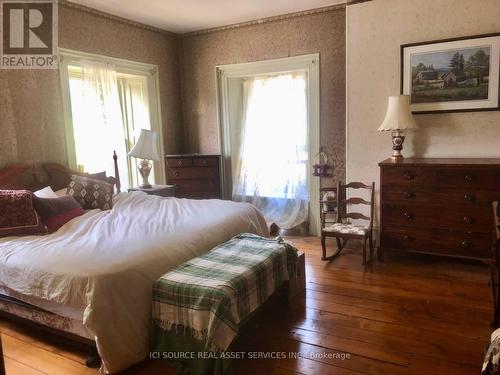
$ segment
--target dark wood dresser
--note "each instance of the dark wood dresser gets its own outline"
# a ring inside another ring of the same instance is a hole
[[[381,220],[381,235],[378,256],[382,261],[385,250],[395,250],[434,254],[457,257],[478,259],[488,262],[494,262],[492,247],[492,234],[493,224],[492,201],[500,199],[500,159],[454,159],[408,158],[398,162],[388,159],[380,163],[381,190],[380,194]]]
[[[180,198],[203,199],[209,199],[214,198],[221,199],[221,159],[220,155],[184,154],[182,155],[167,155],[165,158],[167,179],[169,184],[175,185],[176,189],[175,195]]]

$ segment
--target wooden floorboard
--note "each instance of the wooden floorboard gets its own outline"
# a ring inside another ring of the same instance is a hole
[[[288,239],[306,253],[306,266],[307,280],[306,291],[289,302],[289,306],[279,306],[268,314],[255,328],[245,332],[237,341],[235,349],[249,353],[266,352],[284,353],[287,358],[248,359],[236,361],[236,374],[267,374],[272,375],[315,374],[478,374],[491,329],[490,322],[492,310],[487,267],[478,263],[420,255],[402,254],[388,254],[385,262],[373,262],[365,268],[361,266],[361,255],[358,248],[349,248],[333,262],[322,262],[319,239],[312,237],[296,237]],[[74,374],[98,374],[97,370],[89,369],[84,366],[85,353],[63,341],[10,321],[0,318],[0,331],[3,345],[7,375]],[[126,375],[175,374],[174,370],[160,362],[145,361],[122,373]],[[301,353],[301,358],[294,358],[291,353]]]

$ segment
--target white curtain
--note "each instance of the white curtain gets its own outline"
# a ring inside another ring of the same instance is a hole
[[[233,200],[251,202],[262,211],[268,224],[275,223],[284,229],[290,229],[308,220],[309,213],[308,164],[307,89],[307,77],[305,72],[245,79],[243,83],[243,111],[240,144],[235,147],[241,152],[233,174]]]
[[[114,66],[102,63],[85,61],[81,63],[82,69],[82,79],[71,79],[70,84],[72,115],[77,164],[87,172],[92,173],[105,171],[108,176],[114,176],[112,155],[114,150],[119,155],[118,163],[123,190],[127,188],[128,182],[126,144],[123,121],[118,92],[116,73]]]

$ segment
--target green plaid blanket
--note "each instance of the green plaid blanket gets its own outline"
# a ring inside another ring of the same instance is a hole
[[[227,349],[238,333],[239,324],[261,305],[295,272],[297,250],[280,238],[270,239],[251,234],[243,233],[216,247],[204,255],[184,263],[174,270],[161,277],[154,285],[152,308],[153,326],[171,333],[187,335],[203,345],[205,349],[218,353]],[[156,331],[154,337],[160,337]],[[158,350],[158,345],[152,344]]]

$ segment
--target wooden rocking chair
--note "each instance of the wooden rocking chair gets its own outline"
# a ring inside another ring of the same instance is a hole
[[[373,237],[373,232],[372,228],[373,224],[374,186],[374,181],[369,185],[359,182],[352,182],[344,185],[339,183],[337,189],[337,210],[335,222],[322,225],[321,235],[322,253],[322,260],[332,260],[340,254],[349,239],[359,239],[363,241],[363,260],[362,264],[366,266],[366,246],[368,240],[370,251],[370,261],[374,252]],[[347,189],[364,189],[368,191],[370,198],[369,202],[363,198],[355,197],[347,198]],[[336,239],[337,249],[334,255],[326,256],[326,237],[333,237]],[[361,213],[350,212],[349,208],[354,205],[368,205],[370,209],[369,217]],[[364,226],[352,224],[349,219],[368,221],[368,225]]]

